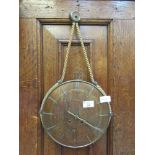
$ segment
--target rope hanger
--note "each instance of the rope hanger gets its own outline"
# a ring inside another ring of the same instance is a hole
[[[94,78],[90,64],[88,58],[86,50],[84,44],[81,34],[78,22],[80,19],[79,14],[76,13],[78,12],[74,12],[74,14],[71,14],[71,18],[73,22],[72,21],[72,26],[70,35],[69,40],[67,47],[66,54],[65,58],[64,65],[61,78],[60,77],[59,83],[61,83],[65,80],[64,79],[66,72],[68,61],[70,51],[73,35],[76,27],[76,31],[78,36],[80,40],[81,45],[84,56],[85,61],[88,69],[90,78],[92,83],[96,84],[96,80],[95,82]]]

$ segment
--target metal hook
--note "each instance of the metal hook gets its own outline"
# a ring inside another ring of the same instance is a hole
[[[79,22],[80,20],[80,15],[78,11],[73,11],[75,12],[70,12],[69,16],[71,20],[75,22]]]

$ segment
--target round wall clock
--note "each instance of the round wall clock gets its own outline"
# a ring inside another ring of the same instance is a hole
[[[48,135],[56,142],[64,146],[76,148],[87,146],[97,141],[101,137],[108,127],[111,116],[109,104],[100,102],[100,97],[105,96],[96,86],[88,82],[79,80],[72,80],[63,83],[54,87],[49,90],[44,98],[40,113],[42,123],[45,130]]]
[[[52,140],[61,145],[72,148],[78,148],[87,146],[97,141],[106,131],[108,127],[112,114],[109,97],[105,94],[104,90],[100,87],[94,79],[90,64],[89,63],[87,55],[81,35],[80,30],[78,23],[80,19],[78,12],[73,12],[71,15],[72,19],[76,19],[75,20],[72,25],[71,33],[64,62],[64,66],[61,78],[55,85],[50,88],[44,97],[40,110],[40,115],[41,121],[45,131]],[[65,76],[69,54],[72,38],[74,32],[75,26],[77,31],[83,51],[84,56],[90,76],[91,82],[88,82],[77,79],[63,82]]]

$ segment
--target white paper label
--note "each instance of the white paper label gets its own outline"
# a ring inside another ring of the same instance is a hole
[[[111,96],[101,96],[100,99],[100,103],[112,102],[111,101]]]
[[[83,108],[89,108],[94,107],[94,101],[83,101]]]

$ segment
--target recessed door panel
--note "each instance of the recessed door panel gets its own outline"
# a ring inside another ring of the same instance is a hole
[[[71,29],[71,25],[54,25],[43,25],[43,41],[42,39],[43,45],[43,71],[44,79],[43,83],[44,87],[44,95],[53,84],[59,80],[62,73],[63,66],[66,53],[67,44],[69,40],[69,37]],[[88,56],[93,72],[95,80],[107,91],[107,69],[108,35],[108,25],[81,25],[80,28],[81,32],[87,52]],[[74,34],[69,56],[67,69],[66,73],[65,80],[79,79],[83,80],[90,81],[89,75],[84,57],[81,45],[78,37],[76,33]],[[107,148],[107,136],[106,134],[97,142],[96,146],[102,145],[102,154],[106,154]],[[53,148],[56,144],[50,141],[46,135],[44,139],[45,152],[46,152]],[[88,150],[88,148],[85,149]]]

